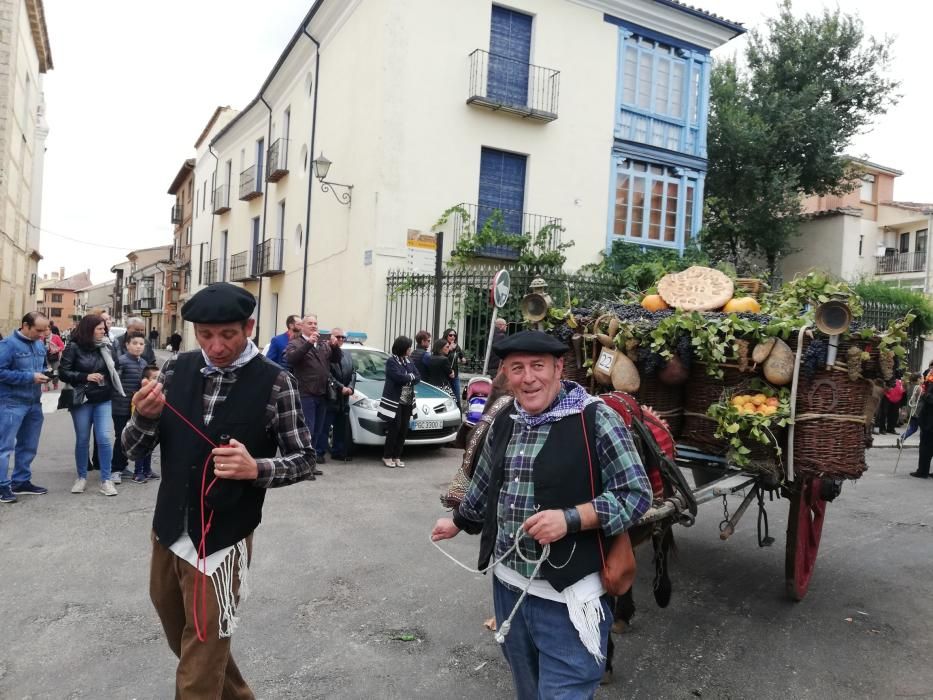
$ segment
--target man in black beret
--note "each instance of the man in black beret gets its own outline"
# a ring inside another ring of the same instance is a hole
[[[651,505],[651,488],[629,432],[615,412],[576,383],[560,380],[567,345],[540,331],[522,331],[493,345],[516,401],[512,411],[501,410],[489,429],[467,493],[451,518],[438,519],[431,534],[435,541],[453,537],[462,529],[471,534],[481,533],[479,569],[484,570],[494,559],[494,602],[498,629],[518,697],[592,697],[602,676],[612,615],[600,576],[608,536],[619,534],[633,526]],[[538,570],[534,561],[543,558],[543,545],[549,545],[549,555]]]
[[[313,478],[314,454],[294,378],[262,355],[250,339],[255,323],[251,316],[257,301],[246,289],[219,282],[199,291],[181,307],[183,319],[192,322],[199,349],[182,353],[167,363],[156,381],[146,382],[133,398],[134,413],[121,437],[127,457],[134,459],[151,452],[158,443],[161,447],[162,478],[157,498],[153,523],[150,593],[171,649],[179,659],[176,674],[176,698],[254,698],[230,654],[230,638],[237,624],[236,610],[252,553],[252,532],[259,523],[266,489]]]

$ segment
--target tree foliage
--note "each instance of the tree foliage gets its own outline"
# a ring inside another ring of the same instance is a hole
[[[801,215],[801,196],[835,194],[851,190],[859,174],[844,154],[852,139],[897,101],[897,83],[886,75],[890,60],[890,39],[879,40],[866,35],[861,20],[838,9],[796,19],[789,0],[784,1],[777,16],[767,21],[764,30],[751,33],[742,69],[736,59],[715,62],[712,70],[708,135],[709,170],[706,181],[706,214],[702,242],[713,257],[729,260],[741,273],[753,273],[756,260],[764,263],[768,276],[773,276],[782,257],[790,253]]]

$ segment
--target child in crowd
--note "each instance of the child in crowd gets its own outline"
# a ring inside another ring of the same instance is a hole
[[[147,369],[147,362],[142,357],[146,344],[143,333],[131,333],[127,341],[126,352],[118,358],[117,368],[125,396],[114,395],[112,399],[112,417],[115,434],[112,466],[115,479],[124,477],[131,478],[134,483],[144,483],[151,478],[159,478],[151,470],[151,455],[137,460],[132,475],[127,469],[128,461],[122,449],[120,437],[132,413],[131,399],[134,393],[139,390]]]

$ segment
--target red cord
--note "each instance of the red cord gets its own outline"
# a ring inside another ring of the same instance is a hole
[[[595,482],[593,470],[593,462],[587,433],[585,420],[583,412],[581,412],[581,422],[583,426],[583,432],[589,466],[589,470],[591,485],[591,491],[592,497],[595,501]],[[606,562],[601,533],[597,533],[597,538],[603,567],[606,567]]]
[[[218,479],[215,475],[209,485],[206,480],[208,467],[212,461],[213,455],[209,453],[202,468],[202,479],[200,495],[201,538],[198,547],[197,574],[195,578],[192,608],[197,639],[201,642],[206,642],[207,638],[206,612],[207,592],[206,537],[211,528],[214,513],[211,511],[209,517],[205,518],[206,503],[204,499]],[[200,437],[214,448],[219,447],[183,415],[165,400],[164,406],[168,408]],[[199,620],[199,599],[201,618],[206,621],[202,629]]]

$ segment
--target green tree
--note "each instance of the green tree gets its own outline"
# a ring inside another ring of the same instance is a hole
[[[801,213],[801,196],[835,194],[851,190],[859,173],[843,156],[853,137],[870,126],[874,118],[896,103],[897,82],[887,77],[891,40],[866,37],[861,20],[838,9],[800,18],[794,17],[790,0],[785,0],[763,31],[752,32],[745,54],[746,69],[741,69],[735,59],[716,62],[712,69],[708,134],[709,168],[706,181],[706,224],[702,236],[704,247],[714,258],[729,260],[740,272],[753,272],[756,261],[763,261],[768,277],[773,277],[782,258],[791,252]]]

